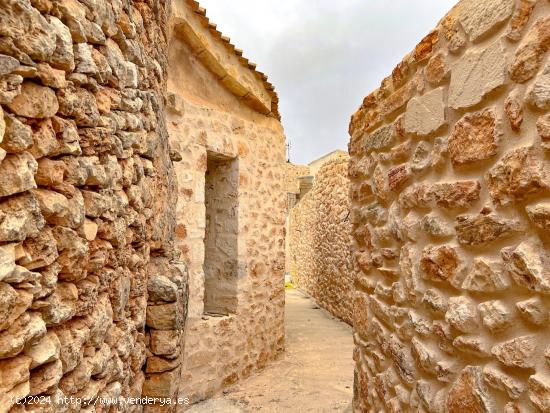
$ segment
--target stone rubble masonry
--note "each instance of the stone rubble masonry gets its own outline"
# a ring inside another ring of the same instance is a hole
[[[359,110],[352,116],[349,130],[352,251],[355,382],[353,408],[355,412],[550,412],[550,348],[549,337],[550,285],[550,91],[549,75],[550,3],[544,0],[462,0],[363,102]],[[329,245],[330,257],[337,257],[338,245]]]
[[[181,344],[185,343],[181,378],[177,377],[172,384],[177,387],[181,397],[189,397],[192,402],[206,399],[222,389],[264,367],[284,350],[284,288],[285,242],[284,231],[287,196],[285,185],[285,137],[277,112],[277,101],[272,88],[265,79],[216,28],[205,15],[205,11],[194,1],[173,1],[168,62],[167,124],[170,146],[180,160],[174,166],[177,178],[175,245],[189,271],[189,300],[187,325]],[[166,342],[154,347],[159,358],[173,347],[166,337]],[[151,367],[161,371],[172,368],[168,362],[156,363]],[[217,162],[231,165],[224,176],[223,167],[206,169]],[[226,306],[209,299],[216,295],[216,288],[225,301]],[[173,323],[172,319],[162,316],[162,323]],[[165,286],[166,282],[159,280],[154,285]],[[224,194],[233,199],[224,203]],[[219,261],[204,262],[213,256]]]
[[[312,296],[319,305],[349,324],[352,324],[352,297],[353,287],[351,259],[349,248],[351,240],[351,227],[349,201],[348,157],[328,161],[318,170],[313,187],[297,204],[290,212],[288,233],[289,243],[289,270],[294,284]]]
[[[295,204],[300,193],[300,184],[299,177],[310,176],[310,169],[308,165],[303,165],[293,164],[288,161],[285,165],[284,187],[287,194],[287,212],[290,212],[290,210]]]
[[[174,250],[175,205],[168,201],[177,188],[164,117],[164,97],[167,81],[167,53],[169,2],[108,0],[0,0],[0,408],[0,412],[43,412],[89,411],[82,406],[57,404],[60,397],[79,397],[85,404],[94,398],[154,396],[171,397],[177,394],[171,382],[180,375],[182,340],[187,302],[187,270]],[[34,404],[14,405],[16,397],[50,396],[53,404],[41,406]],[[119,411],[167,411],[159,406],[127,407]],[[108,411],[103,406],[94,411]]]

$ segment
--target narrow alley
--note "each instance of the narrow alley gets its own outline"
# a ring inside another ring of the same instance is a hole
[[[314,301],[298,290],[294,289],[287,289],[285,310],[286,352],[277,361],[258,373],[234,386],[225,390],[223,394],[192,407],[188,412],[193,413],[235,413],[260,411],[265,412],[351,412],[351,403],[353,388],[353,362],[352,358],[353,342],[351,329],[348,325],[317,306]]]

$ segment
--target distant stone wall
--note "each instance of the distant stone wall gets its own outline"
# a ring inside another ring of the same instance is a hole
[[[164,121],[164,94],[166,82],[167,4],[156,1],[56,0],[52,1],[0,0],[0,412],[10,411],[17,397],[42,395],[51,399],[46,405],[15,406],[11,411],[79,411],[81,406],[62,404],[59,397],[78,397],[85,403],[96,397],[174,396],[177,390],[183,326],[187,305],[187,284],[185,267],[174,264],[172,240],[175,224],[175,179]],[[147,406],[143,411],[156,411],[157,407]],[[126,405],[121,411],[137,409]]]
[[[284,183],[283,185],[287,194],[287,214],[296,202],[299,197],[300,191],[300,183],[299,178],[305,176],[309,176],[310,172],[308,165],[299,165],[286,162],[284,170]]]
[[[339,318],[349,323],[352,321],[352,269],[350,256],[351,228],[348,193],[349,181],[347,177],[348,167],[348,159],[330,160],[320,168],[315,179],[314,186],[291,211],[289,219],[289,270],[294,284],[311,295],[317,303]]]
[[[354,326],[356,370],[354,412],[550,412],[550,248],[550,66],[547,53],[550,46],[550,2],[539,0],[462,0],[440,23],[394,70],[375,92],[366,97],[351,121],[350,164],[355,275]]]

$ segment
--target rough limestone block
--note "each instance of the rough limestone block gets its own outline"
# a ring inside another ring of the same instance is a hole
[[[0,165],[0,196],[6,196],[15,194],[36,188],[36,184],[34,179],[34,175],[37,171],[38,165],[35,159],[29,153],[25,152],[20,154],[12,154],[7,156]]]
[[[483,50],[474,49],[466,52],[462,58],[455,64],[452,70],[448,101],[449,106],[454,109],[460,109],[470,107],[475,105],[482,101],[483,97],[495,89],[503,85],[506,80],[506,56],[504,48],[500,40],[498,40]]]
[[[510,151],[505,154],[494,167],[489,170],[486,175],[486,179],[489,192],[493,201],[497,205],[505,205],[515,200],[519,200],[524,199],[527,195],[539,193],[550,185],[547,169],[540,155],[534,147],[521,147]]]
[[[550,201],[543,201],[525,208],[530,218],[536,226],[543,230],[550,230]]]
[[[445,116],[444,88],[438,88],[422,96],[411,99],[408,104],[404,119],[404,126],[405,132],[420,135],[428,135],[436,131],[446,123]]]
[[[523,83],[534,77],[538,71],[541,64],[546,53],[550,47],[550,16],[546,16],[538,19],[529,32],[524,38],[520,45],[517,49],[512,63],[509,69],[510,77],[516,82]]]
[[[529,89],[526,96],[526,101],[538,109],[543,110],[550,110],[550,65],[547,65],[539,76],[535,80],[535,81]]]
[[[522,336],[504,342],[493,347],[491,351],[494,356],[503,364],[510,367],[531,368],[535,366],[535,359],[534,359],[537,343],[536,336],[532,335],[527,336]]]
[[[471,41],[475,42],[483,36],[487,34],[499,24],[503,22],[509,18],[514,10],[515,0],[486,0],[482,1],[474,0],[466,0],[461,3],[459,18],[461,24]]]
[[[40,340],[25,349],[25,355],[29,356],[32,360],[31,367],[32,368],[58,360],[60,355],[60,349],[61,345],[58,338],[54,333],[50,331]]]
[[[478,366],[467,366],[462,371],[451,387],[445,403],[446,411],[450,413],[457,413],[463,411],[465,407],[474,411],[488,413],[493,411],[493,406],[486,386],[483,380],[482,368]]]
[[[461,165],[486,159],[495,155],[502,135],[502,129],[500,121],[497,117],[495,108],[489,108],[479,112],[467,114],[456,123],[449,138],[448,147],[453,165]]]
[[[19,61],[13,57],[2,54],[0,54],[0,76],[2,76],[10,73],[19,67]]]
[[[54,91],[48,87],[42,86],[30,81],[25,81],[21,86],[21,94],[14,98],[8,106],[15,114],[26,117],[33,118],[46,118],[54,116],[60,107]]]
[[[542,374],[536,374],[529,377],[528,382],[528,391],[529,397],[533,404],[539,408],[541,412],[550,411],[550,379],[546,376]]]

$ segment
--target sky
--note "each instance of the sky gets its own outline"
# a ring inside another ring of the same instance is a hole
[[[210,19],[224,35],[230,37],[233,44],[244,51],[244,56],[257,64],[257,69],[267,74],[279,97],[279,107],[287,140],[291,145],[290,162],[305,164],[335,149],[347,149],[349,119],[359,107],[364,97],[379,86],[382,79],[391,73],[396,64],[420,41],[455,4],[455,0],[200,0]]]

